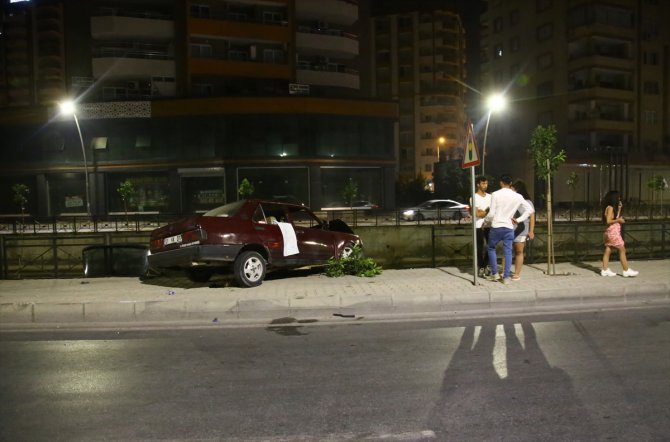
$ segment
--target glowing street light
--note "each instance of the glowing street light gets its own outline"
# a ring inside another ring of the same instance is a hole
[[[486,148],[488,132],[489,124],[492,112],[497,112],[503,110],[506,106],[506,101],[505,97],[501,94],[494,94],[489,96],[486,103],[488,111],[485,129],[482,152],[482,170],[481,174],[485,176],[485,170]]]
[[[447,140],[443,137],[439,137],[438,142],[437,148],[438,158],[438,162],[441,162],[441,151],[440,146],[444,145],[444,144],[446,141]]]
[[[76,114],[76,110],[74,102],[69,100],[59,103],[59,106],[62,114],[67,115],[71,114],[74,119],[78,133],[81,147],[83,159],[85,176],[86,205],[87,214],[90,216],[91,215],[90,204],[90,189],[89,182],[88,167],[85,147],[78,119]]]

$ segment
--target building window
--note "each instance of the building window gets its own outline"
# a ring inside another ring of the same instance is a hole
[[[503,45],[501,44],[499,44],[495,46],[493,52],[493,57],[496,58],[501,58],[503,55]]]
[[[208,58],[212,57],[212,46],[207,44],[191,44],[191,56],[197,58]]]
[[[106,150],[107,148],[107,137],[93,137],[91,141],[91,148],[95,150]]]
[[[657,95],[660,93],[660,89],[659,84],[657,81],[645,81],[643,84],[643,90],[645,94],[652,95]]]
[[[263,62],[267,63],[282,64],[284,63],[284,55],[282,50],[272,49],[263,49]]]
[[[644,53],[643,51],[643,64],[652,65],[658,65],[658,54],[655,52],[649,52],[645,51]]]
[[[553,64],[553,54],[551,53],[546,53],[539,56],[538,56],[537,60],[537,64],[538,70],[544,70],[550,68]]]
[[[658,26],[654,19],[649,17],[643,17],[641,26],[642,30],[642,40],[655,40],[658,36],[659,32],[658,30]]]
[[[543,25],[542,25],[537,28],[537,41],[543,41],[552,38],[553,34],[553,24],[551,23],[547,23]]]
[[[412,70],[412,66],[402,65],[404,66],[399,66],[398,70],[398,74],[400,78],[406,78],[411,77]]]
[[[497,33],[501,32],[503,29],[503,19],[502,17],[498,17],[494,19],[493,26],[494,32]]]
[[[546,111],[538,114],[537,119],[537,121],[538,125],[547,126],[548,126],[555,123],[553,111]]]
[[[521,69],[520,64],[516,63],[510,66],[510,78],[513,79],[520,73]]]
[[[192,4],[191,6],[190,4],[190,14],[192,17],[205,18],[209,18],[210,16],[210,9],[209,5],[196,4]]]
[[[412,18],[407,16],[402,16],[398,18],[398,27],[400,31],[407,31],[412,29]]]
[[[499,70],[494,72],[494,83],[498,86],[502,85],[504,81],[503,71]]]
[[[552,7],[552,0],[536,0],[536,11],[539,12],[544,11]]]
[[[520,48],[520,38],[517,36],[516,36],[510,39],[510,50],[512,53],[517,52]]]
[[[653,110],[647,110],[643,111],[643,120],[645,124],[654,125],[658,124],[659,122],[657,115],[657,112]]]
[[[520,20],[520,13],[518,9],[513,9],[515,10],[510,11],[510,17],[509,15],[510,25],[512,25],[513,26],[518,24]]]
[[[554,92],[554,88],[553,83],[552,81],[545,81],[547,82],[540,83],[537,87],[537,97],[539,98],[543,98],[547,97],[552,96]]]

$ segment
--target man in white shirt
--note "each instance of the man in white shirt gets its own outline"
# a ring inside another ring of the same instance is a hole
[[[510,272],[512,260],[512,246],[514,238],[514,229],[517,224],[522,222],[534,213],[534,209],[524,199],[521,195],[510,188],[513,179],[508,175],[502,175],[500,179],[500,189],[492,193],[490,210],[485,218],[485,222],[490,223],[491,227],[488,244],[488,252],[489,264],[492,270],[492,275],[486,278],[493,281],[501,280],[497,270],[497,260],[496,247],[502,240],[505,259],[503,277],[502,282],[506,284],[510,282]],[[522,214],[517,218],[513,218],[518,210]]]
[[[488,214],[491,203],[491,194],[487,193],[488,181],[485,176],[479,174],[475,179],[476,192],[474,196],[474,203],[470,199],[471,213],[476,217],[476,221],[477,259],[477,264],[479,276],[484,276],[485,271],[488,260],[488,252],[486,246],[488,239],[490,227],[487,223],[486,225],[484,217]]]

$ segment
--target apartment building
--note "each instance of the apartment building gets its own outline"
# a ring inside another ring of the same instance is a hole
[[[466,119],[465,108],[465,85],[466,69],[465,32],[458,12],[446,10],[414,11],[375,16],[371,23],[373,92],[378,97],[397,100],[399,104],[399,149],[398,158],[399,176],[406,178],[423,177],[426,182],[431,182],[437,162],[462,158]]]
[[[341,202],[342,187],[348,180],[358,183],[359,196],[389,208],[394,205],[396,103],[372,98],[360,87],[359,6],[355,0],[305,0],[170,1],[164,0],[39,0],[16,2],[2,3],[0,94],[0,125],[4,135],[0,145],[9,160],[2,167],[0,213],[16,213],[9,189],[20,182],[30,187],[29,212],[42,215],[86,213],[88,205],[94,215],[121,212],[122,203],[116,190],[124,180],[132,180],[138,191],[131,208],[134,212],[196,213],[238,198],[237,190],[243,177],[253,182],[258,197],[289,197],[317,208]],[[65,97],[76,101],[75,119],[60,112],[58,105]]]
[[[487,173],[495,174],[506,171],[532,182],[535,175],[527,153],[531,131],[538,125],[556,125],[560,147],[566,149],[567,161],[555,178],[555,199],[559,202],[572,200],[594,203],[608,190],[616,188],[632,201],[651,201],[653,194],[647,183],[653,175],[670,176],[670,91],[670,61],[669,57],[670,31],[662,21],[670,15],[670,3],[656,0],[533,0],[488,0],[488,10],[482,17],[482,83],[489,92],[504,92],[509,103],[505,111],[491,116],[488,145]],[[577,174],[577,185],[573,188],[565,184],[570,174]]]

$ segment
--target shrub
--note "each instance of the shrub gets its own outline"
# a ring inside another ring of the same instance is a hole
[[[326,275],[330,277],[337,277],[347,275],[352,275],[364,277],[373,277],[382,273],[382,267],[375,262],[372,258],[366,258],[362,256],[362,248],[357,244],[349,257],[337,258],[334,257],[329,259],[326,270]]]

